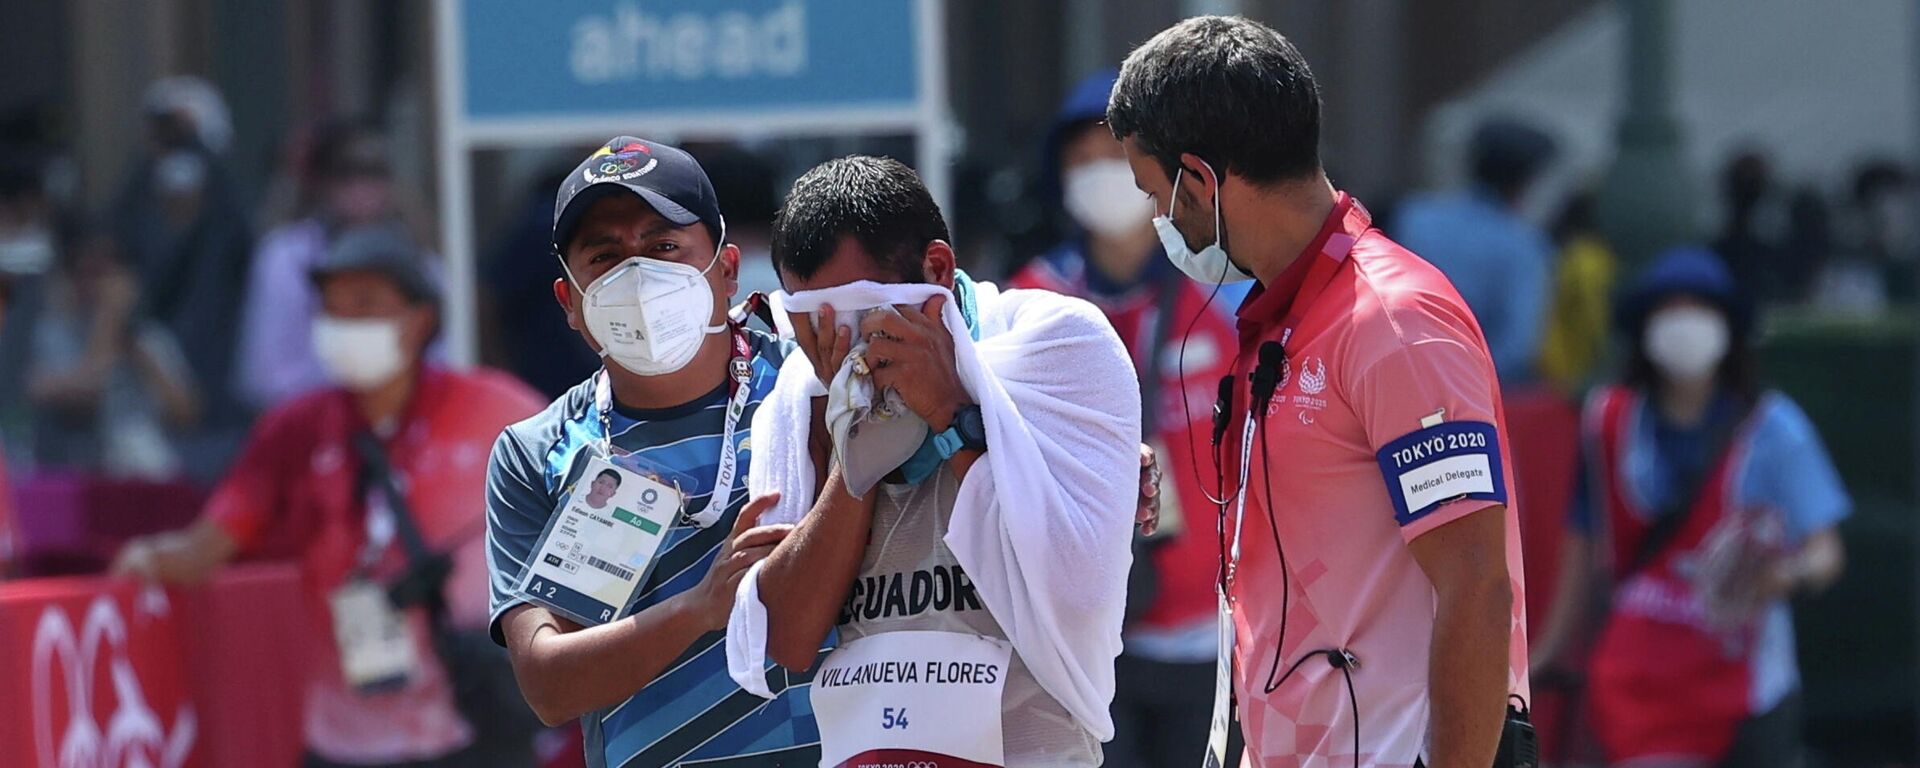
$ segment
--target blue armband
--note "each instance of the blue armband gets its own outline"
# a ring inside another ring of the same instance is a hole
[[[1397,523],[1403,527],[1416,521],[1448,502],[1460,499],[1478,499],[1506,503],[1507,495],[1497,430],[1491,423],[1475,421],[1442,422],[1409,434],[1389,443],[1377,452],[1377,459],[1393,504]]]

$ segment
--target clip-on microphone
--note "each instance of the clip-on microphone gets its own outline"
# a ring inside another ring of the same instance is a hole
[[[1219,447],[1229,424],[1234,381],[1234,377],[1230,374],[1221,378],[1219,382],[1217,398],[1213,408],[1211,442],[1214,447]]]
[[[1284,369],[1286,363],[1284,347],[1277,341],[1268,340],[1262,343],[1258,351],[1258,361],[1250,377],[1254,399],[1253,406],[1258,406],[1270,399],[1280,381],[1280,371]]]

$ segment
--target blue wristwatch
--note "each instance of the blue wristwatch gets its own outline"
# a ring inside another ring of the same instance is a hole
[[[987,438],[980,406],[970,404],[956,408],[950,427],[934,436],[934,445],[942,460],[950,459],[961,450],[985,451],[987,447]]]

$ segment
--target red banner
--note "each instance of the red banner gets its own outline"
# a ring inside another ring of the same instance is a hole
[[[0,732],[0,765],[28,768],[163,768],[294,765],[299,754],[300,686],[295,654],[285,652],[303,623],[299,609],[297,572],[289,566],[259,566],[236,570],[199,589],[163,590],[98,577],[38,579],[0,584]]]

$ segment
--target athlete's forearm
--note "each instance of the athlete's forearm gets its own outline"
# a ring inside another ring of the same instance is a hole
[[[527,605],[513,609],[503,619],[516,678],[529,705],[542,721],[551,726],[574,720],[593,710],[615,706],[646,686],[706,633],[717,630],[692,605],[687,593],[682,593],[625,619],[584,629],[537,606]]]
[[[971,468],[980,459],[984,457],[984,452],[967,449],[963,449],[955,453],[948,461],[948,466],[957,481],[963,482]]]
[[[876,491],[870,490],[864,500],[852,497],[835,467],[812,511],[763,563],[758,574],[758,592],[768,614],[768,654],[777,664],[800,671],[810,667],[823,640],[836,623],[864,556],[870,530]]]

